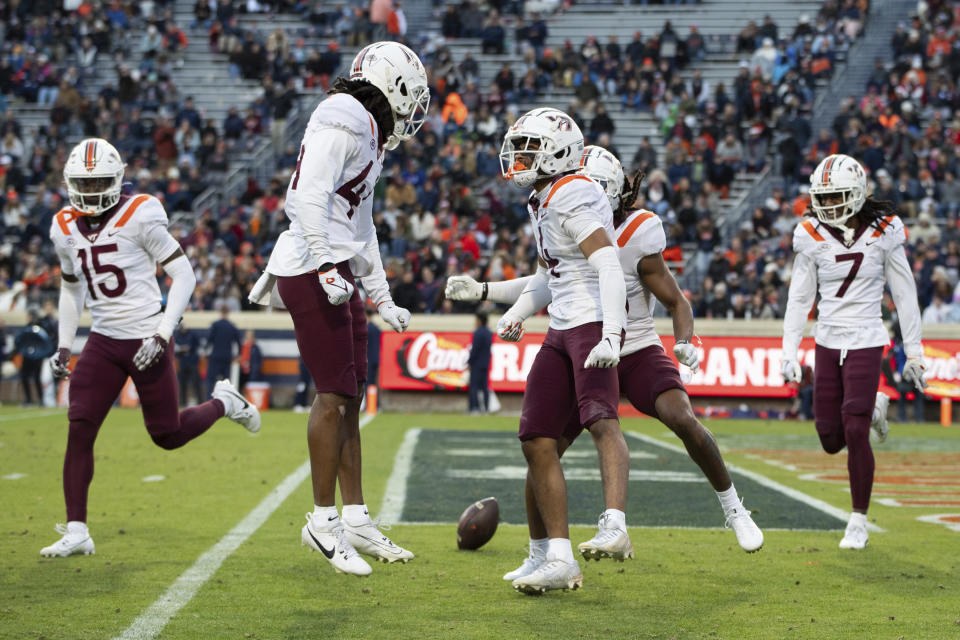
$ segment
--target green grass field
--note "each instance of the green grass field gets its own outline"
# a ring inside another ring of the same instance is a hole
[[[323,558],[299,546],[300,529],[313,501],[305,480],[223,562],[156,636],[166,639],[267,638],[960,638],[960,516],[947,526],[917,518],[960,513],[960,428],[893,425],[890,441],[877,447],[877,481],[869,520],[886,531],[873,533],[867,550],[841,552],[837,547],[845,522],[815,506],[817,500],[842,510],[850,509],[844,457],[822,454],[811,423],[713,420],[709,425],[719,439],[739,489],[767,537],[763,551],[748,556],[739,549],[713,493],[691,461],[673,449],[680,442],[655,420],[625,420],[633,472],[628,517],[637,557],[625,563],[583,563],[584,589],[532,598],[515,593],[500,577],[522,561],[527,538],[521,499],[523,461],[514,436],[517,418],[381,414],[363,429],[366,501],[375,515],[382,510],[397,517],[389,536],[418,555],[409,565],[374,565],[374,575],[364,579],[335,574]],[[100,433],[88,518],[98,554],[60,559],[41,559],[39,549],[57,539],[53,524],[64,521],[61,468],[67,428],[64,411],[0,408],[0,484],[5,508],[0,513],[0,638],[73,638],[153,637],[131,626],[176,580],[226,535],[306,460],[304,415],[270,411],[257,437],[225,420],[179,451],[168,452],[153,446],[136,411],[114,409]],[[589,538],[602,505],[592,445],[584,438],[567,461],[573,544]],[[495,494],[501,502],[502,525],[490,543],[475,553],[456,550],[454,522],[470,500]],[[815,505],[775,488],[780,484],[812,498]]]

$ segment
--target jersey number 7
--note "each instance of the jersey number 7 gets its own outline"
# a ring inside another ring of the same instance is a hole
[[[836,293],[836,298],[842,298],[855,278],[861,266],[864,255],[862,252],[856,252],[852,253],[835,255],[835,261],[838,263],[846,261],[852,261],[853,263],[849,272]]]

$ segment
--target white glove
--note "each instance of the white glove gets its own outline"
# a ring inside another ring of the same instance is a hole
[[[406,309],[395,305],[393,301],[388,301],[381,304],[378,308],[379,313],[382,319],[396,331],[400,333],[404,332],[408,327],[411,316],[410,312]]]
[[[586,359],[584,365],[585,368],[609,368],[617,366],[620,359],[619,354],[620,350],[619,345],[619,338],[616,338],[617,345],[613,336],[606,336],[591,350]]]
[[[69,366],[69,359],[71,355],[71,351],[66,348],[59,348],[57,352],[49,360],[54,379],[59,380],[68,379],[71,373]]]
[[[908,357],[903,369],[902,376],[905,381],[914,385],[919,393],[923,393],[928,384],[924,377],[925,366],[921,357]]]
[[[497,335],[505,341],[512,342],[517,342],[521,340],[525,332],[522,320],[516,319],[510,316],[509,312],[500,318],[497,324]]]
[[[336,266],[331,267],[328,271],[318,272],[318,276],[322,287],[332,305],[339,305],[348,301],[351,297],[354,291],[354,286],[343,278],[338,272]]]
[[[133,357],[133,362],[138,369],[142,371],[151,367],[161,359],[168,342],[158,333],[148,338],[143,339],[141,346]]]
[[[684,341],[678,341],[675,345],[673,349],[675,356],[680,363],[688,367],[692,370],[696,370],[700,364],[698,350],[694,345]]]
[[[786,358],[782,362],[781,372],[784,378],[788,382],[792,382],[799,383],[802,378],[802,372],[801,367],[798,361],[790,358]]]
[[[445,298],[458,301],[478,301],[482,298],[483,285],[467,275],[460,275],[448,278],[445,288]]]

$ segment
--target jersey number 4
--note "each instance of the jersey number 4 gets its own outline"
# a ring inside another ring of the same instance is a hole
[[[835,261],[838,263],[851,260],[852,264],[849,272],[836,293],[837,298],[843,297],[855,278],[861,266],[864,255],[861,251],[852,253],[835,255]]]
[[[363,183],[365,179],[372,167],[373,163],[371,160],[366,166],[359,175],[345,183],[336,190],[336,193],[345,199],[350,206],[347,213],[348,218],[352,218],[355,209],[368,194],[363,194],[367,187]],[[297,189],[300,177],[301,166],[306,146],[302,145],[296,166],[291,186],[293,190]]]
[[[123,294],[127,286],[125,275],[122,269],[115,265],[101,263],[99,259],[100,254],[117,252],[119,246],[115,243],[107,245],[94,246],[90,247],[90,259],[94,272],[98,274],[111,273],[116,277],[117,283],[115,287],[107,287],[105,283],[101,283],[96,286],[103,295],[109,298],[114,298]],[[87,249],[79,249],[78,253],[83,273],[87,282],[88,291],[92,299],[98,299],[88,265]]]

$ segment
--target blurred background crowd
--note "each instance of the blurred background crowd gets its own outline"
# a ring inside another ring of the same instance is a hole
[[[251,309],[245,297],[286,223],[282,205],[297,149],[286,141],[287,119],[298,110],[310,111],[359,46],[384,37],[404,41],[422,55],[433,93],[428,120],[416,138],[389,154],[373,201],[377,233],[395,302],[417,313],[473,310],[442,299],[445,277],[462,272],[490,281],[530,274],[537,263],[523,195],[500,180],[498,153],[504,129],[539,99],[574,116],[588,140],[618,153],[617,112],[653,116],[658,128],[621,161],[628,172],[645,171],[646,181],[637,205],[660,214],[668,235],[668,256],[698,318],[781,318],[791,275],[791,231],[808,206],[805,183],[816,164],[828,153],[851,153],[866,166],[874,195],[896,203],[909,230],[908,256],[914,266],[924,322],[960,322],[960,184],[957,151],[960,146],[960,6],[957,2],[925,0],[904,15],[864,86],[850,86],[832,121],[812,121],[817,88],[830,79],[871,14],[867,0],[827,0],[787,30],[768,15],[726,35],[725,44],[741,61],[733,81],[712,83],[697,68],[717,41],[701,35],[696,26],[665,23],[659,31],[636,32],[630,41],[599,35],[550,47],[550,20],[570,6],[553,2],[434,2],[429,8],[433,35],[410,34],[401,0],[354,2],[197,0],[185,19],[181,1],[8,0],[0,4],[0,310],[38,308],[58,295],[58,268],[47,234],[52,217],[66,201],[60,173],[71,144],[91,135],[110,139],[128,162],[127,189],[161,197],[171,218],[171,229],[194,264],[198,281],[192,309]],[[260,89],[249,102],[231,105],[214,119],[174,82],[192,45],[225,62],[227,74],[216,83],[256,83]],[[266,138],[276,149],[269,178],[246,176],[243,191],[209,207],[195,209],[198,196],[224,177],[242,154]],[[735,181],[763,171],[778,176],[768,197],[750,210],[720,213]],[[456,43],[479,39],[481,55],[460,54]],[[40,120],[25,122],[25,108],[46,107]]]

